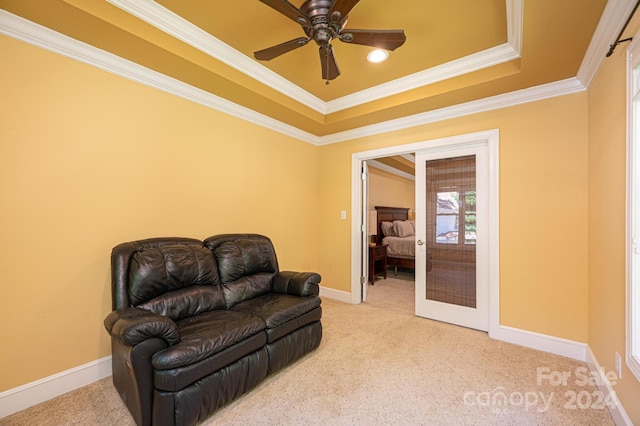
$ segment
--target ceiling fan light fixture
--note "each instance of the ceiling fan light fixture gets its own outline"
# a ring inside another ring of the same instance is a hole
[[[259,0],[264,4],[301,25],[306,37],[301,37],[264,49],[254,52],[254,57],[258,60],[267,61],[305,45],[312,40],[319,46],[321,66],[323,79],[328,82],[338,77],[340,73],[331,43],[334,39],[347,44],[364,45],[379,49],[379,52],[372,52],[368,57],[369,62],[381,62],[387,59],[389,55],[388,51],[392,51],[404,44],[406,37],[403,30],[344,29],[350,12],[361,0],[307,0],[298,8],[287,0]]]
[[[381,49],[377,49],[372,51],[367,55],[367,60],[371,63],[379,63],[383,62],[388,59],[389,55],[389,52],[385,50]]]

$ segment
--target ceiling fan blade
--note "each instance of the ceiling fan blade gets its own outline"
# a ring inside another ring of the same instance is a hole
[[[340,74],[339,68],[337,64],[333,50],[331,45],[328,44],[319,48],[322,73],[322,78],[328,81],[337,78]]]
[[[343,21],[349,13],[359,2],[359,0],[336,0],[331,9],[328,15],[333,23],[335,23]]]
[[[300,37],[268,48],[258,51],[254,52],[254,57],[259,60],[263,60],[267,61],[272,59],[283,54],[305,45],[309,42],[310,39]]]
[[[342,42],[370,46],[388,50],[394,50],[404,44],[406,37],[403,30],[372,30],[346,29],[340,33],[339,38]]]
[[[285,0],[259,0],[263,3],[305,27],[310,27],[311,23],[308,18],[296,7],[292,4]]]

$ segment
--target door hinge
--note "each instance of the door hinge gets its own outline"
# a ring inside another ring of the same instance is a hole
[[[365,283],[365,278],[366,277],[362,276],[360,278],[360,283],[363,284]]]

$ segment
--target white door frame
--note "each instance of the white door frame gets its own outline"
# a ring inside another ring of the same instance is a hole
[[[410,153],[432,149],[441,149],[445,147],[460,148],[483,141],[487,143],[489,174],[489,215],[488,219],[489,233],[489,334],[497,332],[500,324],[499,293],[499,129],[485,131],[390,147],[355,153],[352,154],[352,188],[351,261],[351,302],[358,305],[361,301],[361,270],[363,259],[360,245],[362,228],[362,210],[368,207],[362,205],[361,162],[377,158]]]

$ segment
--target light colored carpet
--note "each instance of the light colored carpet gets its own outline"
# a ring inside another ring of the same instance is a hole
[[[377,279],[374,285],[368,285],[367,298],[366,304],[378,308],[413,315],[415,311],[415,284],[413,270],[399,269],[397,275],[394,275],[393,268],[389,268],[386,279],[382,278]]]
[[[251,391],[217,412],[202,424],[209,425],[486,425],[613,425],[608,410],[602,408],[580,408],[570,403],[570,392],[592,394],[596,388],[576,385],[575,372],[585,364],[561,357],[493,340],[484,333],[416,317],[410,312],[402,312],[399,305],[391,309],[376,306],[374,295],[373,303],[351,305],[328,299],[323,300],[324,337],[318,349],[287,368],[268,378]],[[0,420],[1,425],[132,425],[132,421],[108,378]],[[572,373],[567,385],[552,386],[547,380],[537,383],[537,368],[546,368],[549,372]]]
[[[428,299],[462,306],[475,307],[476,302],[475,293],[475,277],[471,275],[474,270],[470,268],[443,266],[443,262],[434,262],[433,270],[427,274],[426,295]],[[388,268],[387,279],[377,278],[375,284],[368,287],[372,302],[377,306],[387,309],[406,311],[408,306],[413,313],[415,304],[414,295],[415,282],[413,270],[399,268],[396,276],[393,268]]]

